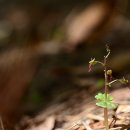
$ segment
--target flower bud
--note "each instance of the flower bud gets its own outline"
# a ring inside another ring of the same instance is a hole
[[[98,62],[94,60],[96,59],[94,58],[93,60],[92,58],[90,62],[89,60],[89,64],[94,65]]]
[[[128,79],[127,81],[124,77],[121,79],[119,79],[119,83],[120,82],[123,84],[127,84],[128,83]]]
[[[107,75],[111,76],[112,74],[112,70],[107,70]]]
[[[93,60],[92,58],[89,62],[89,68],[88,72],[90,72],[92,70],[92,66],[96,64],[97,62],[96,60],[95,62],[95,57]]]

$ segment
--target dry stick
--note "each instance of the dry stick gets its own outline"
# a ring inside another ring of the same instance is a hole
[[[117,118],[114,114],[113,117],[111,118],[113,118],[109,126],[111,128],[114,126],[117,120]]]
[[[90,122],[88,120],[87,122],[83,120],[81,122],[84,126],[86,130],[92,130],[90,126],[89,125]]]

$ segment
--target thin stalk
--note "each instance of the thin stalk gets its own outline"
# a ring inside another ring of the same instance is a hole
[[[108,109],[106,108],[104,108],[104,122],[106,130],[110,130],[109,129],[108,116]]]
[[[103,67],[104,65],[105,64],[99,61],[95,61],[98,63],[102,65]]]
[[[117,79],[115,80],[114,80],[108,83],[108,85],[110,85],[118,81],[118,79]]]
[[[107,84],[108,86],[108,81],[107,70],[106,63],[108,55],[104,57],[104,68],[105,82],[105,91],[104,89],[105,93],[105,101],[107,101],[108,88]],[[104,122],[106,129],[107,130],[109,130],[108,117],[108,109],[106,108],[104,108]]]

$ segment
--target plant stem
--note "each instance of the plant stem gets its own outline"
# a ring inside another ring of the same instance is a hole
[[[104,108],[104,122],[106,129],[107,130],[109,130],[108,117],[108,109],[106,108]]]
[[[103,63],[99,61],[96,62],[100,64],[103,66],[104,66],[104,63]]]
[[[106,64],[108,55],[104,57],[104,68],[105,82],[105,101],[107,101],[108,88],[107,84],[108,86],[108,82],[107,69]],[[106,129],[107,130],[109,130],[108,119],[108,109],[106,108],[104,108],[104,121]]]
[[[114,80],[108,83],[108,85],[110,85],[118,81],[118,79],[117,79],[115,80]]]

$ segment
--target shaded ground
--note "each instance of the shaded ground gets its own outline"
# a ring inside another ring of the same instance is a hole
[[[27,117],[26,116],[22,119],[20,124],[20,128],[26,130],[86,130],[84,129],[90,130],[94,129],[95,130],[104,129],[103,120],[103,112],[102,108],[95,106],[95,101],[94,97],[96,90],[94,85],[91,85],[90,89],[87,88],[89,87],[76,87],[71,90],[67,91],[65,91],[57,96],[58,97],[50,102],[50,103],[43,112],[41,112],[33,118]],[[130,92],[128,88],[126,87],[127,88],[122,88],[115,90],[111,93],[113,96],[115,100],[119,105],[116,111],[109,111],[109,121],[111,125],[111,130],[117,129],[118,130],[122,130],[129,129],[130,125],[130,96]],[[113,122],[117,121],[116,122],[116,123]]]

